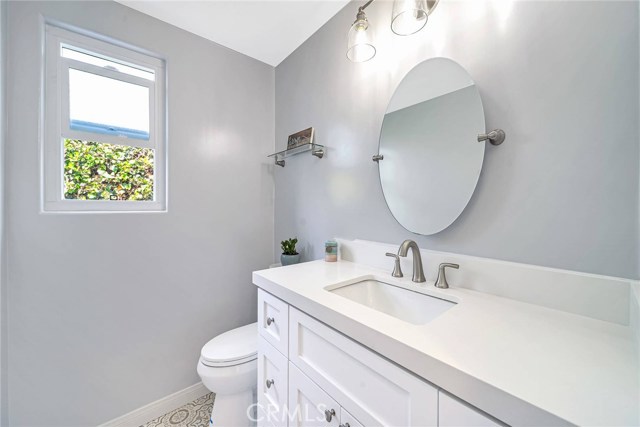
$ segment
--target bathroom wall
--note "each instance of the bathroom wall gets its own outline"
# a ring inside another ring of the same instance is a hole
[[[9,257],[8,284],[8,358],[9,422],[10,426],[94,426],[198,382],[196,367],[201,346],[218,333],[256,320],[256,291],[251,282],[251,271],[267,267],[273,258],[273,169],[266,157],[274,148],[274,71],[271,67],[139,13],[114,2],[55,2],[8,2],[8,80],[7,209]],[[39,214],[39,163],[38,159],[42,16],[89,29],[161,54],[167,60],[168,98],[169,205],[167,213],[75,214]]]
[[[275,247],[282,238],[298,235],[306,260],[322,257],[323,241],[334,236],[398,243],[409,237],[425,248],[629,278],[639,278],[638,249],[639,132],[638,127],[638,3],[622,1],[441,1],[424,30],[409,37],[394,36],[390,30],[391,1],[375,1],[366,11],[375,33],[376,58],[357,65],[346,60],[347,33],[360,2],[351,3],[276,68],[276,148],[285,147],[288,134],[314,125],[318,143],[328,146],[324,160],[305,155],[289,159],[284,169],[276,168]],[[451,227],[433,236],[415,236],[396,223],[385,204],[379,182],[377,167],[370,159],[377,151],[382,118],[395,87],[410,69],[423,60],[439,56],[452,58],[464,66],[475,80],[483,98],[487,128],[504,128],[508,140],[500,147],[487,146],[484,166],[475,194],[464,212]]]
[[[7,403],[7,383],[6,379],[7,369],[7,347],[6,343],[7,335],[6,285],[6,250],[5,227],[5,210],[4,173],[0,173],[0,425],[8,425],[6,405]],[[6,51],[6,2],[0,2],[0,170],[5,171],[5,158],[4,153],[5,147],[6,125],[6,88],[5,83]]]

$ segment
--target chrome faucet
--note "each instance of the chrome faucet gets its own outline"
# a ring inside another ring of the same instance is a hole
[[[413,274],[412,281],[414,282],[421,283],[426,281],[423,270],[422,261],[420,251],[415,241],[408,239],[403,242],[400,246],[398,252],[398,256],[406,257],[409,249],[411,249],[413,256]]]

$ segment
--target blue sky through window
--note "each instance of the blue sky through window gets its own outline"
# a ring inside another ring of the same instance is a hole
[[[69,68],[70,129],[122,136],[139,139],[149,140],[149,88],[131,83],[106,77],[88,72]]]

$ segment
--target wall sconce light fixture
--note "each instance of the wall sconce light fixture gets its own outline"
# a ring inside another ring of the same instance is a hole
[[[439,0],[394,0],[392,12],[391,29],[393,33],[404,36],[413,34],[421,30],[427,23],[428,17],[438,4]],[[368,21],[365,14],[364,9],[371,4],[374,0],[369,0],[363,6],[359,7],[356,18],[349,31],[347,57],[353,62],[364,62],[373,58],[376,54],[376,50],[371,38]]]

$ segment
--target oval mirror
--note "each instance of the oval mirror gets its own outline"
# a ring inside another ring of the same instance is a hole
[[[452,60],[444,58],[433,58],[420,63],[407,74],[394,93],[384,117],[379,144],[379,155],[383,155],[383,160],[378,161],[381,185],[386,202],[393,215],[402,226],[415,233],[426,235],[438,233],[453,223],[467,205],[475,189],[482,167],[485,144],[477,142],[478,134],[485,133],[484,112],[479,92],[470,76],[463,67]]]

